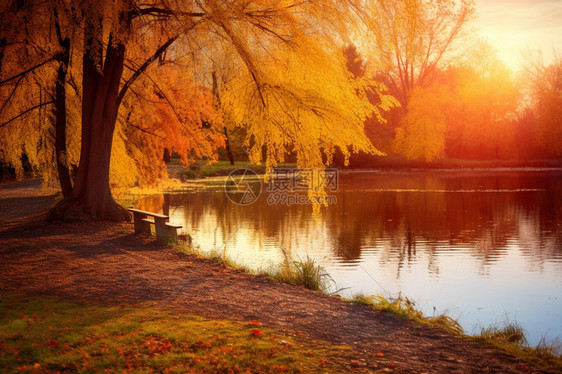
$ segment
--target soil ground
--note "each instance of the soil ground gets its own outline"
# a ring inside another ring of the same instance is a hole
[[[520,361],[495,349],[458,337],[439,329],[400,319],[386,312],[375,311],[368,307],[293,286],[277,283],[266,278],[223,267],[212,261],[185,254],[151,237],[134,235],[132,223],[118,224],[94,221],[77,223],[46,222],[44,213],[56,196],[41,193],[35,181],[0,185],[0,294],[20,294],[59,297],[108,305],[154,302],[161,308],[169,308],[211,318],[224,318],[236,320],[257,320],[301,339],[318,339],[351,346],[353,350],[343,354],[343,360],[356,360],[361,364],[349,371],[379,372],[384,371],[424,373],[494,373],[547,372]]]

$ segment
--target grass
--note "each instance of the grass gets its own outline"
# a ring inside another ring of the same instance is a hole
[[[247,168],[255,171],[258,173],[265,173],[265,166],[258,165],[252,164],[246,161],[239,161],[235,162],[235,165],[231,165],[229,161],[217,161],[216,163],[210,164],[200,163],[200,177],[207,177],[221,175],[225,175],[229,173],[233,170],[241,168]]]
[[[34,298],[11,296],[0,298],[0,366],[4,372],[91,372],[95,371],[116,372],[246,372],[327,372],[339,371],[334,354],[349,347],[333,346],[323,342],[314,341],[300,342],[256,321],[207,320],[197,316],[177,314],[160,310],[153,305],[145,304],[134,307],[116,306],[112,307],[62,301],[50,298]]]
[[[248,161],[235,161],[235,165],[231,165],[229,161],[223,161],[211,162],[207,160],[196,160],[194,165],[189,168],[185,168],[178,159],[171,159],[168,165],[176,169],[178,169],[170,173],[170,177],[178,178],[183,180],[219,176],[225,176],[234,170],[244,168],[252,170],[258,174],[264,174],[266,169],[264,165],[258,165],[251,163]],[[277,167],[295,167],[295,163],[282,163]]]
[[[252,164],[247,161],[236,161],[234,165],[231,165],[229,161],[219,161],[212,163],[206,160],[196,160],[196,162],[191,168],[182,168],[182,164],[176,159],[171,159],[169,165],[180,167],[180,171],[176,171],[175,175],[181,179],[193,179],[227,175],[232,171],[241,168],[245,168],[250,169],[259,174],[263,174],[265,171],[265,166]]]
[[[521,360],[534,363],[550,370],[556,371],[562,369],[562,343],[558,340],[548,343],[543,338],[536,347],[531,347],[528,343],[524,329],[517,323],[508,321],[501,325],[496,325],[483,329],[478,337],[465,335],[459,323],[450,317],[444,314],[434,317],[427,317],[419,310],[415,308],[415,304],[406,297],[399,296],[389,300],[380,295],[374,296],[368,296],[358,295],[351,301],[369,306],[377,310],[384,310],[394,314],[401,318],[411,320],[434,327],[440,328],[458,335],[462,337],[493,346]]]
[[[416,309],[415,304],[406,297],[400,295],[396,298],[387,299],[380,295],[372,296],[364,296],[360,295],[355,297],[352,301],[358,303],[369,306],[377,310],[384,310],[392,313],[396,315],[400,318],[411,320],[434,327],[440,328],[458,335],[463,335],[463,330],[459,323],[452,318],[444,314],[434,317],[426,317],[420,310]]]
[[[303,287],[315,291],[320,291],[324,292],[328,290],[327,278],[327,274],[313,259],[306,257],[308,258],[304,261],[285,262],[284,266],[278,272],[271,274],[273,279],[280,282]]]
[[[482,329],[479,336],[474,337],[475,340],[491,345],[522,360],[535,363],[555,371],[562,371],[562,343],[558,340],[548,343],[544,338],[534,347],[530,346],[526,338],[525,330],[518,323],[508,321],[499,325],[495,325]]]
[[[255,271],[237,263],[227,256],[226,250],[214,250],[206,253],[196,246],[190,245],[188,241],[180,239],[176,248],[184,253],[212,260],[221,266],[242,271],[251,274],[266,276],[278,282],[299,286],[315,291],[328,292],[328,282],[329,276],[322,267],[317,264],[314,259],[308,258],[304,261],[285,262],[284,266],[279,270]]]
[[[239,264],[227,256],[226,249],[221,251],[222,250],[215,249],[208,252],[203,251],[199,246],[192,244],[190,237],[189,239],[182,235],[179,235],[177,242],[169,244],[175,245],[176,249],[186,254],[195,256],[199,258],[206,259],[213,261],[219,265],[224,267],[241,271],[250,274],[258,274],[258,273],[245,266]]]

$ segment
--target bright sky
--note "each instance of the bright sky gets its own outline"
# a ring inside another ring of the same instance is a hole
[[[511,1],[501,0],[476,0],[476,6],[478,18],[477,23],[479,34],[491,44],[497,51],[500,58],[513,70],[519,70],[524,59],[522,53],[526,53],[528,49],[535,50],[539,47],[543,52],[544,60],[548,63],[552,61],[552,51],[554,47],[562,55],[562,0],[515,0]]]

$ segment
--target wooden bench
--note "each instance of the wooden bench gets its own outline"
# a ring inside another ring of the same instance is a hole
[[[129,209],[129,211],[133,213],[134,227],[135,233],[144,233],[151,234],[151,225],[154,224],[157,239],[165,241],[177,241],[177,230],[183,226],[169,223],[169,216],[136,209]],[[147,217],[153,217],[151,219]]]

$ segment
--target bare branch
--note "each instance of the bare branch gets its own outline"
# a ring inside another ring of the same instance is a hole
[[[157,134],[145,129],[138,126],[128,121],[127,120],[127,125],[129,125],[141,131],[142,132],[146,133],[153,136],[163,139],[163,137]]]
[[[6,100],[3,102],[1,107],[0,108],[0,115],[4,109],[4,108],[9,101],[10,101],[17,89],[19,85],[19,84],[24,77],[22,75],[17,81],[13,88],[11,92],[8,96]]]
[[[133,82],[149,67],[151,63],[159,57],[180,35],[180,33],[167,41],[161,46],[157,50],[154,54],[141,65],[127,81],[121,89],[117,101],[117,107],[121,103],[128,89]]]
[[[207,14],[203,12],[179,12],[168,9],[161,8],[155,7],[149,7],[145,8],[141,8],[134,11],[135,14],[141,15],[164,16],[180,15],[184,16],[199,17],[203,17]]]
[[[26,114],[34,110],[43,106],[48,105],[54,103],[54,100],[47,102],[38,104],[26,110],[15,117],[4,123],[0,124],[0,128],[4,127],[5,126]]]
[[[57,58],[57,55],[56,55],[24,71],[2,81],[0,81],[0,85],[2,85],[10,81],[18,78],[25,75],[34,70],[52,61]]]

